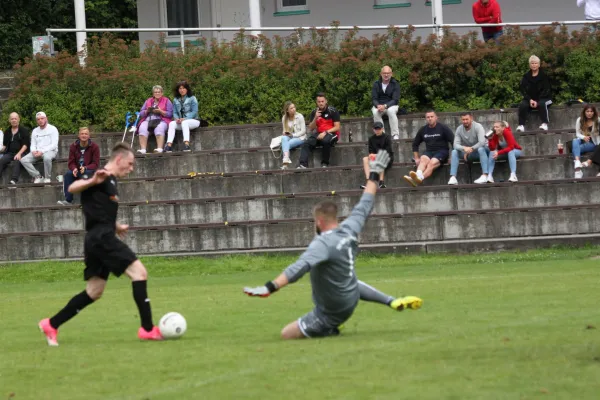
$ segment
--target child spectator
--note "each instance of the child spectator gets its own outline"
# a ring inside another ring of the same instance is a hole
[[[366,179],[369,180],[370,170],[369,165],[370,159],[375,157],[379,150],[386,150],[390,157],[390,161],[384,171],[380,173],[379,188],[386,188],[384,181],[384,173],[392,167],[393,161],[392,137],[384,132],[384,124],[378,121],[373,123],[373,130],[374,134],[368,139],[368,148],[369,156],[363,157],[363,165]],[[365,189],[366,185],[361,185],[360,188]]]

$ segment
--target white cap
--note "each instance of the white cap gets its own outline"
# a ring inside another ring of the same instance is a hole
[[[36,113],[36,119],[39,118],[47,118],[47,117],[45,113],[46,112],[41,111]]]

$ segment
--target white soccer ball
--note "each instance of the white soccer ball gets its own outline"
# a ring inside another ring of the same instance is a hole
[[[180,314],[176,312],[169,312],[162,317],[159,322],[159,329],[164,339],[175,339],[181,337],[186,331],[187,327],[187,323],[184,317]]]

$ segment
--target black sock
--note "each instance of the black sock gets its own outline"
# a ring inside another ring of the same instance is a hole
[[[87,306],[94,302],[92,298],[91,299],[85,290],[80,293],[76,295],[68,302],[66,306],[50,319],[50,324],[53,328],[57,329],[63,324],[72,318]]]
[[[152,330],[153,328],[152,316],[150,304],[150,300],[147,295],[147,281],[133,281],[132,284],[133,292],[133,296],[139,311],[141,322],[141,326],[148,332]]]

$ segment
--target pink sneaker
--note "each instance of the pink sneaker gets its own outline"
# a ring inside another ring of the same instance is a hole
[[[138,338],[141,340],[163,340],[162,334],[160,332],[159,328],[155,325],[152,330],[150,332],[146,331],[143,327],[140,327],[138,331]]]
[[[47,342],[49,346],[57,346],[59,345],[57,341],[58,330],[52,327],[50,323],[49,318],[47,318],[40,321],[38,325],[41,331],[45,335]]]

